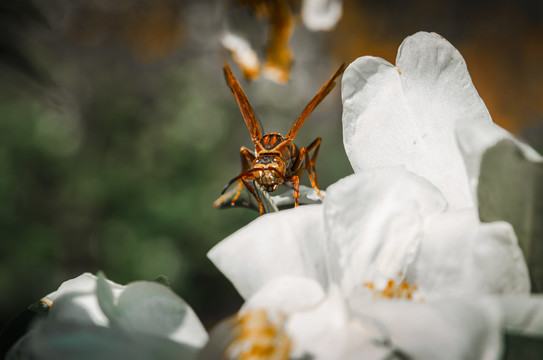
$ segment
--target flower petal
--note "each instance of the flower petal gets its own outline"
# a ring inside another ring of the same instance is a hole
[[[520,249],[513,231],[509,224],[501,222],[485,224],[479,223],[475,209],[450,211],[433,217],[426,226],[423,240],[416,258],[406,275],[407,281],[416,284],[419,289],[419,295],[426,300],[450,296],[454,297],[478,294],[529,293],[529,279],[525,261]]]
[[[54,296],[48,296],[52,301],[52,305],[49,312],[49,317],[57,321],[67,321],[76,322],[82,324],[93,324],[106,326],[109,322],[99,306],[97,298],[95,294],[97,277],[89,273],[84,273],[78,277],[64,282],[55,293]],[[108,280],[107,283],[116,294],[120,293],[124,287]]]
[[[139,281],[128,284],[117,300],[115,316],[110,319],[112,325],[132,332],[141,332],[171,339],[177,342],[197,347],[203,346],[208,339],[207,333],[194,312],[187,303],[168,288],[155,282]]]
[[[323,289],[317,281],[308,278],[285,276],[273,279],[265,285],[249,299],[245,303],[239,313],[242,313],[248,309],[265,309],[269,311],[282,313],[286,315],[312,307],[318,304],[326,297]]]
[[[180,359],[189,360],[198,358],[198,349],[192,346],[176,342],[169,339],[136,332],[126,332],[118,329],[86,324],[78,324],[71,322],[47,321],[39,321],[34,328],[21,339],[8,353],[6,359],[10,360],[31,359],[47,360],[66,359],[78,359],[89,360],[93,359],[108,360],[126,359],[137,360],[157,359],[166,360],[175,360]]]
[[[96,283],[96,296],[99,305],[102,311],[109,319],[114,318],[118,316],[116,305],[116,299],[120,293],[114,294],[114,293],[110,285],[107,281],[103,272],[99,271],[97,276]]]
[[[343,120],[343,129],[345,149],[355,172],[383,166],[401,165],[421,176],[426,178],[442,191],[452,209],[472,206],[473,202],[469,189],[463,162],[455,139],[455,124],[460,120],[472,123],[491,123],[490,115],[472,83],[462,56],[451,44],[437,34],[420,32],[404,40],[400,47],[395,67],[384,60],[371,57],[360,57],[346,69],[342,83],[342,93],[344,109]]]
[[[388,352],[385,348],[376,346],[373,341],[380,335],[376,329],[350,316],[339,289],[333,283],[330,287],[328,296],[319,305],[291,315],[287,324],[287,331],[293,340],[293,346],[291,358],[303,357],[304,354],[309,354],[311,359],[319,360],[334,359],[380,359],[385,359]]]
[[[473,247],[473,272],[477,275],[472,279],[475,281],[474,286],[482,290],[486,293],[524,293],[526,294],[530,292],[530,283],[528,270],[525,259],[519,246],[513,229],[511,225],[505,222],[481,223],[475,235]]]
[[[387,284],[388,280],[397,278],[404,274],[417,253],[426,217],[444,211],[446,207],[446,201],[438,190],[426,180],[400,167],[394,167],[367,171],[344,178],[328,188],[328,195],[324,202],[324,210],[328,240],[328,258],[333,279],[338,283],[346,296],[370,281],[381,291]]]
[[[482,161],[486,151],[501,142],[505,140],[511,141],[527,162],[538,163],[543,163],[543,157],[528,145],[518,140],[511,134],[504,129],[493,123],[483,122],[470,122],[466,120],[462,120],[457,123],[456,128],[457,141],[463,157],[474,201],[477,201],[477,191],[479,180]]]
[[[511,139],[504,139],[486,150],[480,159],[480,167],[477,171],[479,177],[471,179],[474,184],[478,202],[479,216],[482,222],[505,221],[513,226],[520,246],[523,251],[529,267],[533,292],[543,292],[543,248],[541,240],[543,236],[543,224],[539,219],[543,218],[543,165],[543,161],[534,158],[530,161],[530,155],[526,154],[519,143]]]
[[[305,205],[297,208],[269,214],[260,217],[228,237],[209,251],[208,256],[215,265],[234,285],[243,298],[248,299],[262,286],[273,279],[285,275],[305,277],[317,280],[325,288],[327,284],[327,270],[323,259],[324,235],[321,205]]]
[[[543,335],[543,295],[524,296],[518,296],[512,295],[501,297],[496,297],[492,299],[500,305],[503,313],[503,325],[506,330],[524,334],[539,335],[539,336]]]
[[[452,299],[428,303],[419,303],[404,301],[376,301],[362,309],[358,309],[358,314],[367,321],[371,321],[383,330],[385,341],[392,343],[397,350],[404,354],[405,358],[418,359],[438,359],[442,360],[469,359],[497,359],[500,353],[501,333],[499,323],[501,318],[499,308],[490,304],[472,299],[466,300]]]

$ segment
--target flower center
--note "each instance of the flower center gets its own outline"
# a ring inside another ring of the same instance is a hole
[[[278,321],[274,322],[270,320],[266,311],[262,309],[256,310],[249,310],[237,319],[237,323],[234,326],[234,337],[226,349],[225,353],[228,359],[250,360],[267,359],[272,359],[276,360],[289,359],[291,344],[290,339],[283,329],[285,318],[281,317]]]
[[[417,285],[412,284],[408,284],[404,277],[399,283],[394,280],[390,279],[388,282],[386,287],[382,290],[376,289],[374,283],[370,282],[364,283],[364,286],[372,290],[373,290],[375,297],[395,299],[404,299],[413,300],[413,293],[418,289]]]

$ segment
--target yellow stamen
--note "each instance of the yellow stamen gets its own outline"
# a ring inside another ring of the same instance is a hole
[[[386,287],[382,290],[376,290],[373,282],[364,283],[364,286],[374,291],[374,295],[377,297],[386,298],[404,299],[413,300],[413,293],[418,289],[417,285],[412,284],[408,284],[404,278],[398,283],[394,280],[390,279],[388,282]]]
[[[290,340],[282,328],[285,320],[284,318],[280,318],[278,322],[271,322],[265,310],[250,310],[238,317],[235,325],[235,330],[234,338],[225,351],[226,358],[230,359],[249,360],[265,360],[285,360],[289,358],[290,349],[291,345]]]

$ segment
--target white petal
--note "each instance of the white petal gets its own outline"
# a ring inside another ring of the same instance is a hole
[[[527,265],[523,254],[517,242],[517,238],[511,225],[505,222],[495,222],[491,223],[481,223],[477,229],[473,245],[472,270],[477,276],[473,277],[474,283],[474,287],[485,293],[520,293],[528,294],[530,291],[530,283]]]
[[[457,122],[456,129],[457,139],[461,152],[463,156],[472,193],[475,203],[477,200],[477,189],[479,180],[481,161],[486,150],[495,145],[502,140],[507,139],[513,141],[521,151],[525,158],[533,162],[543,162],[543,157],[528,145],[516,139],[513,135],[497,125],[493,123],[481,122],[471,122],[464,120]]]
[[[314,279],[320,283],[323,287],[327,287],[327,271],[324,261],[324,231],[321,205],[306,205],[297,208],[269,214],[260,217],[222,241],[208,252],[208,256],[215,265],[234,285],[243,298],[248,299],[263,285],[275,278],[283,276],[296,276]]]
[[[170,360],[176,360],[180,359],[187,360],[198,358],[198,349],[185,344],[181,344],[162,337],[158,337],[147,334],[135,332],[127,332],[112,328],[93,325],[51,321],[39,321],[9,352],[6,359],[10,360],[31,359],[44,360],[73,359],[92,360],[96,359],[105,360],[116,360],[120,359],[141,360],[153,359]]]
[[[419,253],[406,275],[408,283],[418,285],[420,295],[425,299],[430,299],[451,296],[468,296],[476,294],[529,293],[529,281],[527,267],[513,231],[508,224],[501,222],[486,224],[480,224],[474,209],[466,209],[446,212],[431,219],[425,230]]]
[[[419,303],[404,301],[377,301],[362,309],[358,309],[359,314],[365,319],[372,319],[375,325],[382,329],[384,337],[388,337],[392,344],[409,358],[414,359],[438,359],[442,360],[471,359],[497,359],[500,353],[501,334],[499,325],[500,319],[500,311],[496,306],[475,300],[451,300],[428,303]]]
[[[131,332],[142,332],[162,337],[166,337],[181,343],[199,347],[203,346],[208,340],[207,333],[195,314],[188,304],[167,287],[154,282],[139,281],[128,284],[118,298],[115,317],[110,319],[112,326],[120,327]]]
[[[116,306],[116,299],[120,294],[120,292],[114,294],[113,290],[107,281],[103,272],[98,272],[96,283],[96,289],[95,293],[100,307],[105,316],[110,319],[118,316]]]
[[[472,83],[462,56],[451,44],[437,34],[420,32],[404,40],[399,50],[395,67],[384,60],[371,57],[359,58],[348,67],[343,76],[342,91],[344,109],[343,120],[344,142],[347,154],[355,172],[382,166],[401,165],[430,181],[443,192],[451,208],[469,207],[473,204],[463,163],[455,138],[455,124],[460,120],[475,123],[492,123],[489,114]]]
[[[289,319],[287,325],[287,331],[293,341],[293,346],[291,357],[303,357],[303,354],[310,354],[310,358],[315,360],[350,359],[385,359],[388,350],[374,345],[373,340],[379,337],[379,333],[373,328],[350,316],[341,296],[339,289],[332,284],[328,297],[317,306],[294,314]]]
[[[96,296],[96,281],[97,277],[89,273],[84,273],[78,277],[64,282],[55,293],[52,306],[49,313],[49,317],[57,321],[70,321],[85,324],[107,325],[109,321],[100,308]],[[107,281],[112,290],[118,293],[125,287],[110,281]]]
[[[269,311],[282,313],[286,315],[312,307],[318,304],[326,297],[323,288],[317,281],[306,278],[288,276],[284,276],[272,280],[265,285],[245,303],[240,311],[242,313],[248,309],[257,309],[261,308]]]
[[[399,167],[367,171],[346,177],[328,188],[328,195],[324,202],[324,208],[328,241],[328,255],[333,279],[340,284],[343,292],[347,296],[365,283],[371,281],[379,289],[384,288],[389,279],[395,279],[405,272],[416,255],[423,230],[425,217],[442,212],[446,207],[446,201],[437,189],[426,180]]]
[[[313,31],[328,30],[333,29],[341,17],[342,15],[342,0],[304,0],[303,2],[301,11],[302,19],[307,28]]]
[[[496,297],[492,300],[499,304],[503,313],[503,326],[509,331],[511,331],[542,336],[543,334],[543,295],[539,294],[538,295],[526,296],[518,296],[512,295],[500,297]]]

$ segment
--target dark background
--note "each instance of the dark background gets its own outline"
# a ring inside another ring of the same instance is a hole
[[[85,272],[103,270],[110,279],[121,283],[167,275],[174,290],[194,308],[208,327],[236,311],[242,301],[227,280],[210,263],[204,254],[215,244],[256,217],[256,213],[246,209],[216,210],[211,206],[225,183],[239,172],[239,146],[251,146],[249,134],[223,78],[221,66],[227,59],[236,74],[241,74],[217,39],[227,16],[223,1],[129,0],[119,3],[106,0],[1,0],[0,11],[0,328],[29,304],[57,288],[61,282]],[[331,32],[309,32],[299,20],[290,42],[295,55],[291,82],[279,85],[264,79],[241,83],[266,130],[285,133],[304,107],[342,61],[348,63],[363,55],[380,56],[393,63],[398,46],[405,37],[421,30],[437,32],[445,37],[463,53],[474,83],[496,123],[527,140],[542,153],[543,144],[543,3],[539,1],[344,1],[344,16]],[[323,137],[317,168],[322,189],[352,172],[342,146],[340,87],[336,88],[305,123],[295,142],[305,146],[318,136]],[[300,7],[299,1],[291,1],[294,14]]]

